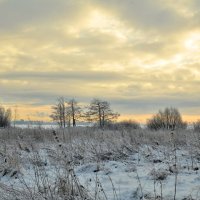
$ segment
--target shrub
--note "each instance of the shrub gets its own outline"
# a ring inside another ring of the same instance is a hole
[[[133,129],[140,129],[141,127],[139,123],[133,120],[124,120],[124,121],[113,123],[106,123],[105,128],[111,129],[113,130],[126,129],[130,129],[128,130]]]
[[[140,124],[136,121],[132,120],[126,120],[119,122],[118,125],[119,126],[126,129],[140,129],[141,128]]]
[[[200,132],[200,120],[198,120],[198,121],[193,123],[193,127],[195,132]]]
[[[151,118],[152,119],[147,120],[147,127],[152,130],[161,130],[159,129],[168,130],[173,130],[178,128],[185,129],[187,128],[187,123],[182,121],[182,118],[180,113],[178,110],[178,109],[170,107],[171,108],[165,108],[165,110],[163,111],[161,110]]]
[[[5,109],[5,108],[1,106],[0,109],[0,127],[5,128],[5,127],[9,127],[11,123],[11,110],[9,109]]]

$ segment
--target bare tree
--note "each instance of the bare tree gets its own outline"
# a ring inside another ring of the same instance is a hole
[[[165,108],[164,111],[160,110],[159,111],[159,112],[150,119],[147,122],[147,127],[154,130],[164,129],[169,130],[173,130],[177,128],[185,128],[187,127],[187,123],[185,122],[183,122],[180,112],[175,108],[171,107],[169,108]]]
[[[81,111],[82,113],[81,107],[80,107],[75,99],[72,99],[67,102],[67,106],[68,116],[69,114],[71,121],[72,119],[72,126],[75,127],[77,122],[77,120],[81,118]],[[71,126],[71,123],[70,124]]]
[[[108,122],[115,120],[119,117],[119,114],[112,111],[110,107],[110,103],[106,101],[98,99],[93,99],[88,107],[88,111],[85,114],[86,119],[91,122],[97,122],[101,128],[105,126],[107,121]]]
[[[67,112],[66,105],[64,97],[59,97],[57,101],[56,105],[52,106],[52,110],[53,110],[52,114],[50,116],[53,120],[53,121],[57,122],[60,127],[61,128],[65,128],[67,124],[66,122],[67,120]]]
[[[4,127],[2,128],[9,127],[11,124],[11,118],[12,114],[11,109],[7,108],[9,109],[5,109],[4,107],[0,106],[0,127]]]
[[[16,125],[16,122],[19,116],[18,115],[18,107],[19,106],[15,105],[14,110],[13,123],[14,129]]]

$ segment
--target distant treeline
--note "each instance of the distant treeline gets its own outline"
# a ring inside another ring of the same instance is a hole
[[[39,125],[41,124],[44,125],[42,124],[49,125],[47,124],[52,125],[57,123],[55,122],[50,122],[35,120],[26,120],[20,119],[22,120],[15,120],[11,123],[17,125],[28,125],[32,124],[35,125]]]
[[[89,105],[82,107],[80,105],[75,99],[67,100],[63,97],[60,97],[52,108],[52,114],[50,117],[61,127],[66,128],[64,127],[76,126],[77,121],[81,120],[91,122],[97,126],[101,128],[120,128],[118,127],[135,128],[133,129],[141,128],[140,124],[136,121],[130,120],[119,122],[116,121],[120,115],[119,113],[113,111],[109,102],[104,100],[98,99],[92,99]],[[146,123],[146,127],[152,130],[161,130],[159,129],[173,130],[178,128],[181,129],[187,129],[187,123],[183,121],[180,113],[177,108],[170,107],[163,110],[159,110],[157,114],[153,115],[151,119],[148,119]]]
[[[120,115],[119,113],[112,110],[109,102],[105,100],[97,99],[92,99],[89,105],[85,106],[82,106],[74,99],[67,100],[63,97],[59,97],[56,102],[52,107],[52,112],[50,116],[52,122],[35,121],[15,120],[13,122],[14,125],[19,124],[40,124],[38,125],[47,124],[58,124],[60,128],[73,127],[77,126],[77,124],[83,123],[92,124],[97,127],[104,129],[104,128],[113,129],[125,128],[128,129],[138,129],[142,127],[137,121],[133,120],[126,120],[118,122],[117,120]],[[154,115],[149,119],[147,119],[145,127],[152,130],[164,130],[187,129],[188,124],[182,120],[182,117],[178,109],[173,107],[167,107],[163,110],[160,110]],[[0,106],[0,127],[4,127],[3,128],[11,126],[11,122],[12,116],[11,109],[6,109],[2,106]],[[194,129],[200,132],[200,120],[192,124]]]

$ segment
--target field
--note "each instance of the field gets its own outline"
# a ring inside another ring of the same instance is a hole
[[[137,199],[150,200],[160,199],[167,200],[200,200],[200,134],[196,133],[192,130],[161,131],[153,132],[148,130],[142,129],[133,130],[129,129],[111,130],[100,130],[95,128],[78,127],[76,128],[68,128],[64,130],[56,130],[38,128],[26,129],[15,128],[0,130],[0,200],[76,200],[80,199],[97,200],[139,200]]]

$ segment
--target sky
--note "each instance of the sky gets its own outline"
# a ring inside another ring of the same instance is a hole
[[[183,115],[185,120],[191,121],[200,118],[200,0],[194,0],[84,0],[0,0],[0,104],[17,109],[19,118],[37,120],[49,120],[52,106],[60,96],[64,96],[68,99],[74,98],[83,105],[88,104],[92,98],[104,99],[110,102],[113,109],[121,114],[121,118],[130,118],[143,121],[159,110],[170,106],[177,107]]]

